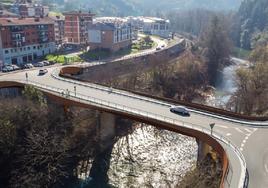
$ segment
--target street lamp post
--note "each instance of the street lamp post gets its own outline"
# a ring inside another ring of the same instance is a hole
[[[210,125],[211,131],[211,137],[213,133],[213,129],[215,125],[215,123],[211,123]]]

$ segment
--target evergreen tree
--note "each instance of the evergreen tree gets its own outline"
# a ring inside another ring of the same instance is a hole
[[[230,49],[231,47],[227,32],[225,29],[226,28],[223,23],[223,22],[218,16],[214,16],[214,17],[211,22],[211,24],[208,30],[205,34],[205,36],[203,36],[204,44],[207,50],[206,56],[207,60],[207,70],[208,74],[209,82],[212,86],[215,86],[216,82],[217,73],[224,67],[229,60],[230,53]]]

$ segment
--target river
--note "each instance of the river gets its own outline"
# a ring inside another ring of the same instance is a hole
[[[249,65],[248,61],[242,59],[236,58],[233,57],[232,60],[233,64],[224,68],[222,72],[218,75],[215,91],[214,95],[212,95],[208,98],[207,103],[209,105],[219,107],[224,107],[229,100],[232,94],[236,91],[235,74],[236,70],[240,67],[243,66],[247,66]]]
[[[156,188],[165,187],[175,187],[182,179],[185,174],[195,166],[197,158],[197,145],[195,139],[172,132],[168,131],[160,130],[152,126],[144,125],[134,131],[134,133],[120,139],[116,144],[113,151],[110,167],[108,174],[110,179],[109,184],[119,188],[132,187],[132,188],[147,187],[152,187]]]

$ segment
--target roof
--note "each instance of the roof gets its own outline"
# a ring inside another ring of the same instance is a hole
[[[89,12],[75,11],[70,11],[68,12],[64,12],[63,15],[84,15],[91,16],[95,16],[95,14]]]
[[[19,16],[17,14],[10,12],[6,10],[0,10],[0,17],[3,16],[10,17],[14,17]]]
[[[51,18],[45,17],[43,18],[0,18],[0,26],[8,26],[25,25],[31,25],[48,24],[54,24],[54,22]]]
[[[115,25],[111,23],[101,23],[100,22],[92,24],[89,28],[91,30],[98,30],[107,31],[111,31],[115,30]]]

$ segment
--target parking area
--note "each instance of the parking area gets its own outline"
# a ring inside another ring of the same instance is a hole
[[[0,72],[4,73],[9,72],[17,71],[22,70],[32,69],[36,67],[41,67],[50,66],[56,64],[56,62],[52,61],[40,61],[38,62],[32,63],[28,63],[21,65],[13,65],[15,64],[8,65],[4,65],[0,70]]]

